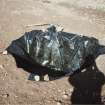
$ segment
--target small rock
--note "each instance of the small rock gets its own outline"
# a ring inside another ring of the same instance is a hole
[[[18,98],[17,94],[16,96],[15,94],[15,98]]]
[[[4,69],[3,65],[0,65],[0,68],[3,69]]]
[[[2,94],[2,97],[6,98],[9,97],[9,94]]]
[[[64,99],[68,99],[68,95],[66,94],[61,97]]]
[[[2,55],[3,53],[3,55],[7,55],[8,53],[6,49],[5,51],[3,51]]]
[[[49,81],[49,77],[47,73],[44,77],[44,81]]]
[[[57,102],[57,105],[61,105],[61,102]]]
[[[35,75],[34,77],[35,81],[40,81],[40,76],[39,75]]]
[[[87,70],[85,69],[84,69],[80,72],[85,72]]]
[[[69,92],[72,93],[73,92],[73,88],[70,88]]]

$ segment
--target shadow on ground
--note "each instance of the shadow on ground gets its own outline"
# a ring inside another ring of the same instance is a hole
[[[92,56],[90,56],[86,59],[86,63],[82,69],[85,68],[85,71],[83,72],[76,73],[73,75],[69,77],[69,82],[74,88],[73,92],[70,99],[72,100],[70,100],[72,104],[99,104],[103,105],[103,101],[102,103],[101,99],[102,101],[101,96],[102,87],[105,83],[105,77],[103,73],[99,70],[94,59],[93,60]],[[98,55],[103,54],[105,54],[105,49],[101,51],[97,56],[98,58]],[[103,48],[105,48],[104,45]]]

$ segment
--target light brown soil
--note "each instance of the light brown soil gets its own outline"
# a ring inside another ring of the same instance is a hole
[[[74,1],[73,3],[69,2],[69,0],[59,0],[61,1],[53,0],[54,1],[48,0],[0,0],[0,52],[4,50],[11,42],[13,40],[18,38],[24,33],[26,29],[25,26],[32,24],[41,24],[45,23],[58,24],[63,26],[65,30],[65,31],[78,34],[82,34],[95,37],[99,39],[100,43],[105,45],[105,15],[104,8],[103,4],[105,3],[104,0],[96,0],[98,1],[93,0],[93,4],[92,5],[92,0],[89,0],[87,3],[86,0],[79,0],[79,2]],[[39,82],[31,81],[27,80],[29,73],[28,73],[21,68],[17,68],[16,65],[15,61],[13,57],[9,55],[4,55],[0,54],[0,105],[61,105],[69,105],[72,103],[71,98],[72,94],[72,90],[75,86],[75,83],[71,84],[69,78],[69,82],[67,77],[53,81],[45,82]],[[103,77],[105,73],[105,55],[102,55],[97,58],[96,62],[98,69],[103,73]],[[100,87],[100,93],[103,97],[105,94],[105,89],[104,82]],[[89,80],[85,78],[86,73],[82,78],[84,81],[82,85],[84,86],[86,82],[91,88],[92,83],[88,84]],[[82,82],[80,78],[82,74],[76,75],[78,80],[77,81],[80,79],[80,81],[76,84],[80,85],[82,84],[78,84]],[[99,9],[102,4],[103,8]],[[96,5],[98,5],[98,8],[96,8]],[[87,4],[89,6],[84,6]],[[74,80],[74,81],[71,82],[75,82],[75,77]],[[101,91],[101,89],[102,85],[103,87]],[[88,75],[92,76],[91,74]],[[35,26],[34,29],[36,28]],[[101,82],[104,80],[100,81]]]

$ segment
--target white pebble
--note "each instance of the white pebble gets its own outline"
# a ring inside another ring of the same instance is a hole
[[[0,68],[3,69],[4,68],[3,65],[0,65]]]
[[[61,102],[57,102],[57,105],[61,105]]]
[[[40,76],[39,75],[35,75],[34,77],[35,81],[40,81]]]
[[[86,69],[84,69],[80,72],[86,72]]]
[[[61,97],[64,99],[68,99],[68,94],[67,96],[66,94]]]
[[[44,81],[49,81],[49,77],[47,73],[44,77]]]
[[[3,51],[2,55],[3,53],[3,55],[7,55],[8,53],[6,49],[5,51]]]

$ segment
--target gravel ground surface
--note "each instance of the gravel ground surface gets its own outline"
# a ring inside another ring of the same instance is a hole
[[[104,86],[105,80],[105,55],[100,55],[96,60],[96,66],[95,64],[93,68],[85,68],[88,70],[77,74],[72,77],[67,77],[53,81],[45,82],[40,81],[40,82],[31,81],[27,80],[29,73],[24,70],[21,68],[17,68],[16,63],[14,59],[11,55],[6,55],[0,54],[0,105],[60,105],[83,104],[97,104],[101,103],[105,101],[105,84]],[[105,45],[105,0],[77,0],[79,1],[73,0],[58,0],[60,1],[54,0],[0,0],[0,52],[1,52],[10,44],[12,40],[19,38],[25,31],[30,30],[30,29],[26,29],[27,24],[28,25],[35,24],[43,24],[45,23],[58,24],[63,26],[65,31],[78,34],[82,34],[90,37],[94,37],[98,39],[99,39],[100,43],[104,45]],[[40,27],[32,27],[30,28],[35,29]]]

